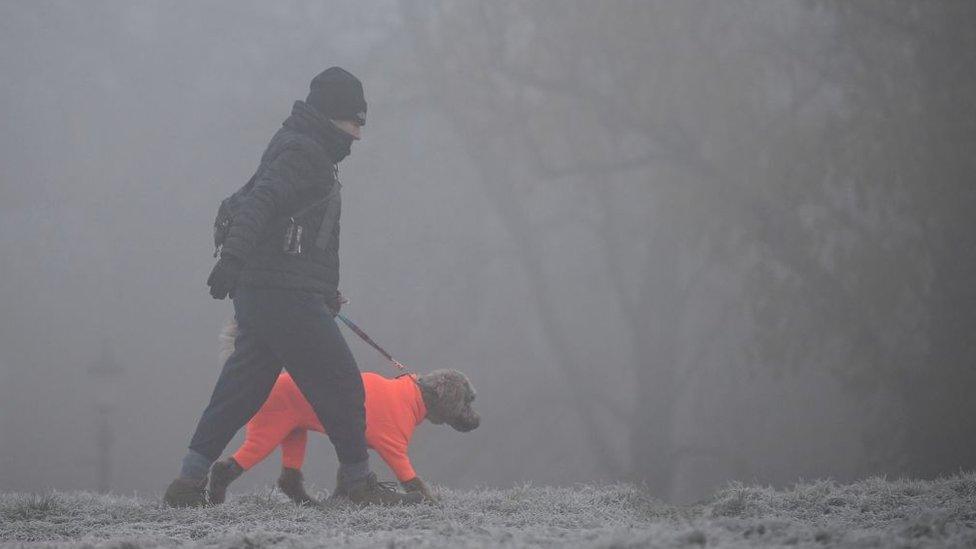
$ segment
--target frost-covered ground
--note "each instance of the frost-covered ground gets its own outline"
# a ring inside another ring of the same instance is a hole
[[[164,507],[158,499],[73,492],[44,494],[0,494],[0,544],[7,546],[105,547],[199,546],[238,547],[385,546],[456,547],[507,546],[634,547],[650,546],[673,547],[833,546],[856,547],[976,547],[976,474],[968,473],[933,481],[871,479],[846,486],[824,481],[800,484],[786,491],[734,484],[705,501],[688,507],[661,504],[636,487],[626,485],[561,488],[523,487],[505,490],[441,491],[443,503],[409,508],[300,508],[289,504],[277,491],[233,496],[224,506],[178,511]]]

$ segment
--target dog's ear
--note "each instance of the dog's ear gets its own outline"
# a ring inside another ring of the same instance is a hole
[[[466,410],[470,410],[470,401],[468,397],[474,392],[470,382],[464,374],[459,371],[451,369],[442,369],[433,371],[418,378],[418,384],[425,393],[425,401],[428,407],[428,414],[433,424],[443,421],[450,421],[466,415]]]
[[[428,405],[433,405],[437,408],[444,403],[450,388],[443,378],[444,377],[434,374],[427,374],[418,378],[418,384],[421,386],[426,398],[429,400]]]
[[[432,388],[434,395],[438,402],[444,402],[449,388],[447,384],[442,380],[438,380],[439,382],[435,383]]]

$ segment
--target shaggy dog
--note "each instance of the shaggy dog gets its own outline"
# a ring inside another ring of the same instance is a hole
[[[471,408],[476,392],[467,377],[457,370],[436,370],[420,377],[410,373],[391,380],[370,372],[362,374],[365,391],[366,435],[367,444],[385,461],[407,492],[419,492],[429,501],[436,500],[423,480],[415,473],[408,455],[408,447],[415,427],[426,419],[435,424],[447,424],[460,432],[474,430],[480,424],[480,416]],[[307,431],[326,432],[312,408],[288,373],[282,371],[264,405],[247,424],[245,441],[231,457],[215,462],[211,468],[208,485],[208,496],[211,503],[223,503],[228,485],[244,472],[263,460],[279,445],[282,449],[282,471],[277,483],[283,492],[296,503],[315,503],[304,489],[301,468],[304,459]],[[220,335],[221,361],[225,362],[233,352],[238,330],[236,322],[230,319]]]

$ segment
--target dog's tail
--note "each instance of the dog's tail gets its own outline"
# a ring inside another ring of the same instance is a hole
[[[218,337],[219,347],[219,358],[221,366],[226,362],[233,353],[235,349],[235,342],[239,332],[238,326],[236,320],[232,317],[227,321]]]

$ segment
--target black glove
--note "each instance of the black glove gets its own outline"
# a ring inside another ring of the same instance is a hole
[[[219,259],[208,278],[207,285],[210,286],[210,293],[214,299],[223,299],[229,295],[233,298],[233,292],[243,266],[243,262],[239,259],[233,256],[224,254]]]

